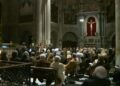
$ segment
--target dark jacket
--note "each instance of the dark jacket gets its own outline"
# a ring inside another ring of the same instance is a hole
[[[109,79],[105,78],[106,79],[99,79],[101,78],[93,77],[95,78],[91,78],[89,79],[84,81],[82,85],[83,86],[110,86],[110,82]]]

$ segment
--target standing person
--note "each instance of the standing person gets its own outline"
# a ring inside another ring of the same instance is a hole
[[[63,86],[62,85],[64,81],[65,77],[64,70],[65,72],[64,64],[60,62],[61,58],[60,56],[55,56],[54,60],[51,64],[50,67],[55,68],[56,69],[58,73],[57,78],[55,81],[55,85],[56,84],[55,86]]]

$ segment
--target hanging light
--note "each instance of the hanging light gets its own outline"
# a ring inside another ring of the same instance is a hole
[[[84,22],[84,16],[82,15],[79,20],[80,22]]]
[[[81,16],[79,20],[80,22],[84,22],[83,9],[83,0],[81,0],[79,1],[80,5],[80,10]]]
[[[84,18],[80,18],[79,22],[80,20],[80,22],[84,22]]]

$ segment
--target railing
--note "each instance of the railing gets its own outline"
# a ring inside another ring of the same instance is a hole
[[[55,82],[55,80],[57,76],[57,70],[54,69],[49,67],[41,67],[31,66],[31,63],[16,62],[10,61],[11,62],[5,61],[0,60],[0,86],[32,86],[31,79],[32,77],[33,79],[33,84],[34,84],[37,77],[39,81],[41,81],[45,79],[46,81],[46,86],[50,86],[50,85],[54,80]]]
[[[23,84],[26,84],[26,86],[30,86],[30,82],[31,72],[30,68],[31,64],[29,63],[14,62],[0,61],[0,86],[23,86]]]

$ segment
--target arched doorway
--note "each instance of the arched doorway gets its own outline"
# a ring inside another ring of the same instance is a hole
[[[65,33],[65,35],[63,36],[62,45],[63,49],[65,47],[77,47],[78,42],[77,44],[78,39],[76,35],[75,34],[71,32],[69,32]]]

